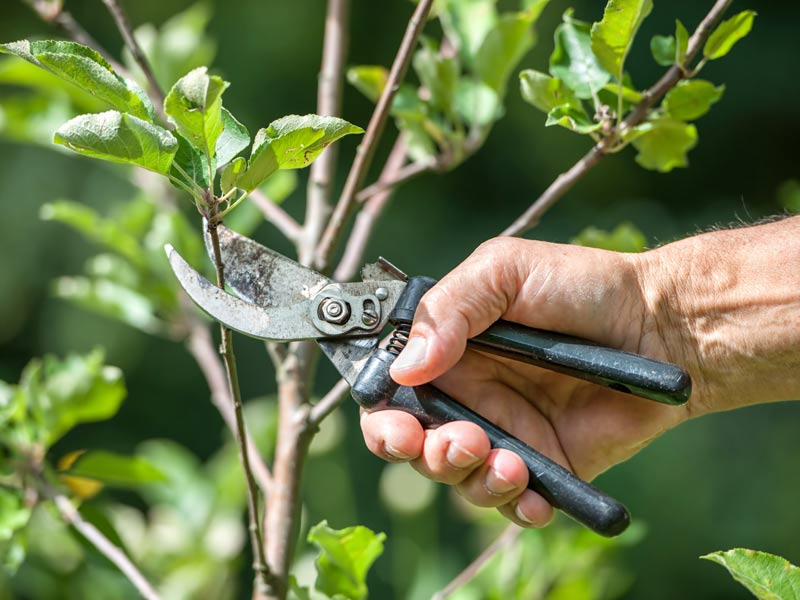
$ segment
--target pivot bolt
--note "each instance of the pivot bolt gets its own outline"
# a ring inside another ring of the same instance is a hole
[[[362,322],[365,326],[369,327],[373,327],[377,323],[379,319],[377,312],[373,309],[365,309],[362,315]]]
[[[343,324],[350,318],[350,310],[348,304],[338,299],[328,297],[323,300],[319,307],[320,318],[327,322],[335,324]]]

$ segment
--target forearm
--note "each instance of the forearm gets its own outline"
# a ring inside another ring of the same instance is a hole
[[[646,309],[643,336],[659,336],[669,358],[687,367],[693,375],[695,386],[692,414],[697,415],[751,404],[800,398],[800,216],[748,228],[712,232],[686,239],[640,255],[637,259]]]

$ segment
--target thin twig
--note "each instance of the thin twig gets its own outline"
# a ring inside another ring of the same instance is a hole
[[[388,117],[392,101],[400,84],[404,78],[417,42],[428,16],[433,0],[420,0],[408,24],[399,49],[392,66],[384,88],[374,110],[363,139],[357,150],[355,158],[336,206],[316,250],[316,266],[321,269],[326,267],[330,256],[350,213],[357,193],[365,178]]]
[[[339,406],[346,397],[350,389],[350,384],[344,379],[340,379],[311,409],[308,420],[309,426],[315,428],[334,410]]]
[[[236,418],[224,368],[209,331],[205,324],[194,318],[187,341],[188,350],[195,360],[204,376],[211,393],[211,399],[232,434],[236,436]],[[245,435],[253,474],[264,496],[268,496],[269,490],[272,483],[272,477],[251,436]],[[189,306],[188,310],[193,310],[193,306]]]
[[[249,527],[254,557],[254,568],[256,575],[256,588],[265,596],[273,583],[273,577],[266,563],[262,527],[259,515],[259,506],[258,491],[250,465],[250,453],[246,442],[247,436],[245,428],[236,360],[234,355],[231,330],[220,322],[220,328],[222,341],[220,350],[226,368],[235,417],[235,429],[240,459],[245,477],[247,492]],[[224,289],[225,284],[223,264],[215,215],[218,204],[214,202],[211,208],[207,228],[212,244],[218,287]]]
[[[362,262],[366,245],[378,219],[388,203],[396,186],[402,183],[398,175],[402,171],[406,158],[407,145],[403,136],[399,136],[396,141],[385,164],[378,181],[375,185],[384,184],[383,189],[370,197],[358,214],[352,230],[349,235],[343,255],[332,277],[337,281],[347,281],[352,279]],[[389,181],[394,184],[389,186]]]
[[[374,183],[362,189],[356,196],[356,201],[361,203],[365,202],[374,196],[382,192],[398,187],[412,179],[435,168],[435,162],[414,162],[404,166],[398,170],[395,176],[391,180],[384,179],[383,175]]]
[[[300,239],[303,230],[296,220],[277,204],[270,199],[259,188],[250,193],[249,199],[260,209],[266,220],[274,225],[289,241],[296,242]]]
[[[162,117],[163,115],[163,104],[165,96],[155,76],[149,61],[136,40],[130,23],[126,14],[121,4],[118,0],[102,0],[112,17],[121,35],[126,46],[147,80],[150,93],[156,97],[156,109]]]
[[[509,547],[513,544],[524,530],[511,522],[504,530],[481,554],[442,589],[433,596],[431,600],[444,600],[461,587],[473,579],[478,572],[496,553]]]
[[[340,116],[344,77],[344,73],[349,34],[348,19],[350,4],[349,0],[328,0],[325,24],[321,65],[319,76],[317,96],[317,114],[328,116]],[[302,239],[298,245],[298,257],[302,264],[310,265],[314,259],[314,253],[331,211],[330,203],[338,156],[338,145],[332,145],[312,164],[308,181],[305,223]]]
[[[651,107],[663,97],[667,92],[693,70],[688,66],[699,51],[733,0],[717,0],[690,38],[685,59],[682,65],[672,65],[657,82],[642,94],[642,100],[622,122],[617,131],[618,135],[642,123],[646,118]],[[609,139],[603,139],[596,145],[570,169],[558,176],[533,204],[499,235],[509,236],[518,235],[538,224],[543,214],[583,177],[593,167],[603,158],[612,144]]]
[[[101,532],[95,526],[84,519],[66,496],[54,492],[50,497],[64,520],[71,525],[104,556],[116,566],[134,586],[145,600],[160,600],[160,597],[153,587],[123,551],[115,545]]]

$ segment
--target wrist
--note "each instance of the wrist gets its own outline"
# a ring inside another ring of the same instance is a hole
[[[661,345],[666,358],[687,368],[693,378],[694,390],[690,410],[692,416],[758,403],[800,398],[800,237],[800,216],[764,225],[702,234],[639,255],[638,266],[645,309],[642,335]]]

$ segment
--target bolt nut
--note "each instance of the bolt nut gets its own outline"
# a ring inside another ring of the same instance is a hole
[[[340,300],[331,297],[325,299],[320,303],[318,313],[320,318],[327,322],[335,324],[343,324],[350,318],[350,310],[348,304]]]

